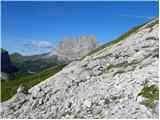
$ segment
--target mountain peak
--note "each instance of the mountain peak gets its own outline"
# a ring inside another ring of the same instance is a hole
[[[82,37],[74,38],[65,38],[61,40],[58,44],[53,50],[50,54],[51,55],[57,55],[66,57],[72,60],[77,59],[85,55],[93,50],[98,46],[98,42],[95,36],[80,36]]]

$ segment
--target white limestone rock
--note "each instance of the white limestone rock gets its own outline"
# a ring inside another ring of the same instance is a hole
[[[84,106],[87,107],[91,107],[91,101],[87,100],[84,101]]]

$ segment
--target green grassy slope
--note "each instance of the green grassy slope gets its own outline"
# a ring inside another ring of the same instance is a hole
[[[61,70],[66,64],[58,64],[60,65],[56,65],[56,66],[40,72],[32,75],[30,75],[23,77],[18,78],[14,80],[10,80],[2,82],[1,85],[1,101],[3,101],[7,100],[13,96],[14,95],[15,95],[18,88],[20,84],[25,83],[23,84],[27,86],[27,88],[30,88],[44,80],[50,77],[51,76],[52,76]]]
[[[38,59],[40,60],[35,60],[31,61],[33,60],[29,60],[19,63],[14,63],[14,64],[18,69],[19,67],[19,72],[22,73],[28,73],[29,71],[32,72],[37,72],[47,69],[60,63],[61,62],[56,59],[50,59],[52,60],[44,59]]]
[[[58,56],[44,57],[48,54],[47,53],[43,54],[28,56],[22,56],[22,55],[18,53],[13,53],[15,54],[11,54],[10,57],[12,62],[19,70],[18,72],[14,73],[11,75],[11,79],[12,79],[18,76],[22,76],[30,74],[36,73],[41,71],[52,67],[56,65],[65,62],[63,61],[59,61],[57,57]]]

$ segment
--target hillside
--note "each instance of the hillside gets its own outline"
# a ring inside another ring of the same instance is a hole
[[[9,100],[5,102],[1,103],[2,107],[1,116],[3,118],[26,118],[30,119],[41,118],[48,118],[52,119],[59,118],[94,118],[119,119],[128,118],[132,119],[143,118],[159,118],[159,90],[158,85],[159,81],[158,74],[159,50],[159,35],[158,37],[159,18],[156,19],[144,24],[131,32],[123,37],[118,38],[117,41],[113,41],[109,44],[105,44],[105,45],[97,49],[81,60],[72,62],[61,70],[61,71],[42,82],[31,88],[28,95],[22,93],[18,93]]]
[[[14,63],[23,62],[29,60],[36,60],[41,59],[48,55],[48,53],[38,54],[36,55],[24,56],[19,53],[14,53],[10,55],[11,59]]]
[[[66,64],[59,64],[55,65],[55,66],[42,71],[31,75],[26,75],[28,76],[21,77],[14,79],[9,80],[4,82],[2,80],[1,87],[1,101],[3,101],[7,100],[13,96],[14,95],[15,95],[18,88],[22,83],[27,86],[28,89],[43,81],[44,80],[49,77],[60,71]]]
[[[49,54],[47,53],[42,54],[27,56],[22,56],[22,55],[18,53],[14,53],[10,55],[11,60],[14,65],[18,68],[19,68],[19,69],[18,73],[13,74],[12,76],[18,76],[30,74],[37,73],[43,70],[45,70],[52,67],[57,65],[58,64],[65,62],[63,61],[58,60],[57,56],[55,56],[45,57]]]

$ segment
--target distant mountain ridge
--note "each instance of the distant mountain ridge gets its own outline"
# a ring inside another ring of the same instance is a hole
[[[14,62],[20,62],[28,60],[34,60],[41,59],[48,55],[48,53],[45,53],[33,55],[27,55],[25,56],[17,52],[15,53],[10,54],[11,60]],[[52,57],[53,57],[53,56],[52,55]],[[55,57],[56,57],[56,56],[55,55]]]

